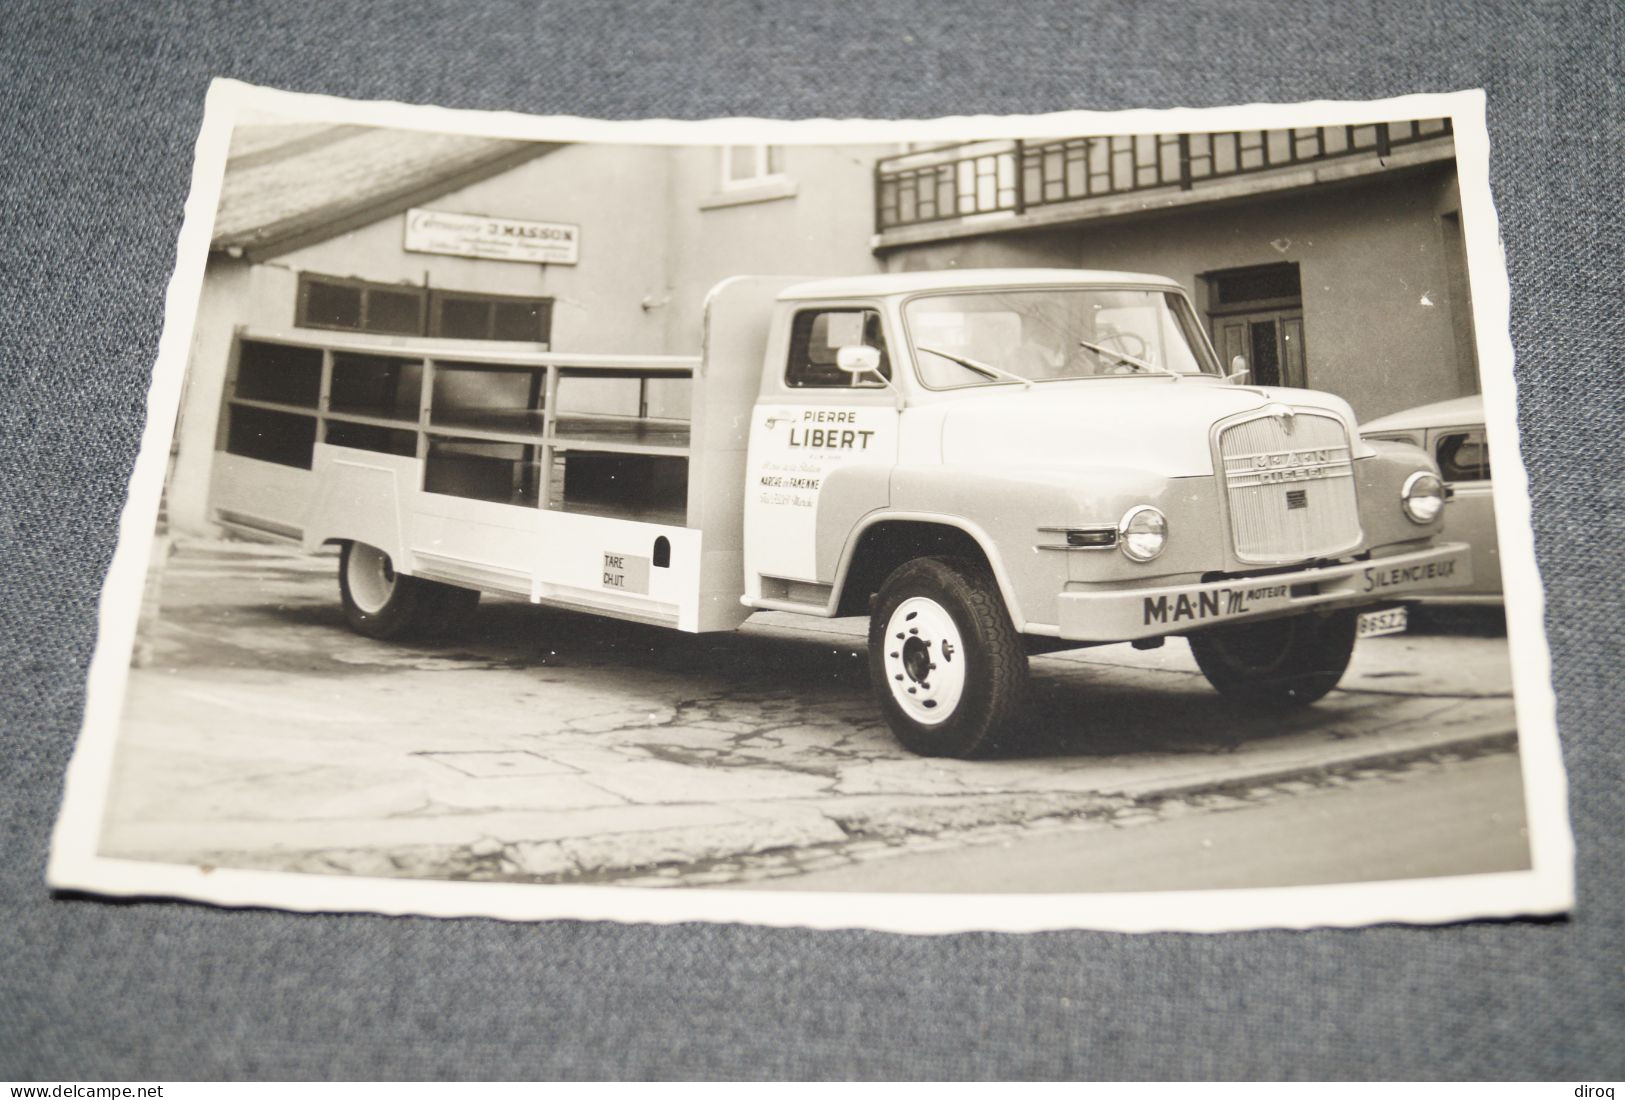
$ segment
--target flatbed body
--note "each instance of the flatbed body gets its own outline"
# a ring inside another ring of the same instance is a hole
[[[707,304],[701,354],[692,357],[580,355],[448,341],[240,330],[227,419],[213,473],[210,504],[217,522],[246,534],[296,541],[311,549],[333,542],[362,541],[385,552],[401,574],[593,613],[693,632],[735,629],[751,612],[743,605],[742,514],[750,410],[756,399],[773,298],[789,279],[739,278],[717,286]],[[308,466],[229,452],[224,435],[236,408],[309,419],[314,436]],[[313,405],[244,378],[244,355],[273,360],[299,352],[316,380]],[[452,401],[460,377],[497,379],[498,397],[525,391],[522,407],[474,405]],[[382,376],[407,380],[409,394],[378,393]],[[365,447],[334,443],[356,427],[371,430]],[[342,401],[344,390],[367,390],[371,402]],[[572,384],[586,391],[583,408],[569,408]],[[346,387],[346,373],[376,376]],[[269,389],[279,401],[246,396]]]

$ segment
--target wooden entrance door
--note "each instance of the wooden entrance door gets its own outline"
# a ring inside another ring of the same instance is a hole
[[[1212,319],[1215,342],[1227,370],[1234,357],[1239,355],[1245,358],[1251,372],[1245,382],[1268,386],[1305,387],[1307,383],[1305,364],[1304,329],[1301,309],[1218,316]]]

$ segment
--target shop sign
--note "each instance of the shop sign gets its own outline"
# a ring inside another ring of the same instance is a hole
[[[533,221],[417,209],[406,212],[405,251],[519,262],[572,265],[577,263],[580,227],[572,224]]]

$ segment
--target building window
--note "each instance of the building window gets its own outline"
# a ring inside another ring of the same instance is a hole
[[[774,145],[729,145],[722,148],[722,185],[725,190],[753,187],[782,179],[784,174],[783,147]]]
[[[1301,283],[1298,265],[1294,263],[1282,263],[1213,273],[1208,276],[1213,293],[1211,302],[1216,310],[1233,310],[1239,307],[1250,309],[1263,306],[1300,304],[1301,296]]]
[[[546,344],[550,339],[551,300],[543,299],[432,291],[429,336],[464,339],[524,341]]]
[[[549,343],[552,299],[439,290],[305,273],[300,275],[295,318],[297,327],[477,340],[498,340]]]
[[[424,288],[376,283],[311,274],[300,274],[295,323],[300,327],[412,335],[424,332],[426,293]]]

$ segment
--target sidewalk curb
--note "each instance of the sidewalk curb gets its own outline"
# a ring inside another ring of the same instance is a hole
[[[1445,753],[1489,753],[1517,748],[1516,730],[1466,733],[1423,744],[1354,748],[1324,759],[1189,780],[1066,793],[1049,792],[1036,813],[1032,795],[974,795],[963,799],[923,795],[868,817],[860,804],[820,809],[832,829],[843,829],[845,836],[787,845],[804,854],[837,851],[854,844],[897,843],[908,837],[931,837],[952,847],[956,838],[996,827],[1021,828],[1036,822],[1065,825],[1095,819],[1106,821],[1122,811],[1189,795],[1218,794],[1367,768],[1392,768]],[[674,837],[666,860],[651,862],[645,852],[638,863],[619,867],[614,859],[615,833],[577,842],[583,851],[566,850],[571,846],[520,839],[471,845],[412,845],[391,849],[276,853],[274,860],[250,859],[246,865],[391,877],[477,879],[542,884],[566,882],[612,884],[624,878],[646,879],[662,867],[670,886],[682,885],[685,871],[725,863],[744,863],[785,850],[788,837],[763,832],[759,821],[703,829],[705,843],[686,853]],[[241,860],[219,852],[216,865],[242,866]]]
[[[1115,792],[1140,802],[1157,800],[1201,793],[1214,793],[1366,768],[1399,766],[1446,752],[1458,753],[1466,751],[1492,752],[1515,749],[1519,738],[1515,729],[1457,735],[1427,744],[1387,748],[1335,757],[1313,764],[1297,764],[1228,777],[1161,785],[1137,791],[1130,787]]]
[[[1296,780],[1371,768],[1392,768],[1444,753],[1483,753],[1515,749],[1518,741],[1515,729],[1465,733],[1422,744],[1390,746],[1368,746],[1308,762],[1298,762],[1194,779],[1108,786],[1064,795],[1049,793],[1049,805],[1034,814],[1031,795],[1016,813],[989,812],[979,818],[970,802],[938,796],[919,800],[938,808],[936,813],[923,812],[911,801],[903,821],[890,821],[883,815],[866,816],[855,807],[845,813],[826,811],[849,831],[848,843],[879,838],[926,834],[944,838],[991,827],[1026,824],[1037,821],[1078,821],[1190,795],[1227,793]],[[966,797],[995,812],[1002,804],[987,794]],[[943,828],[928,827],[956,817],[960,819]]]

